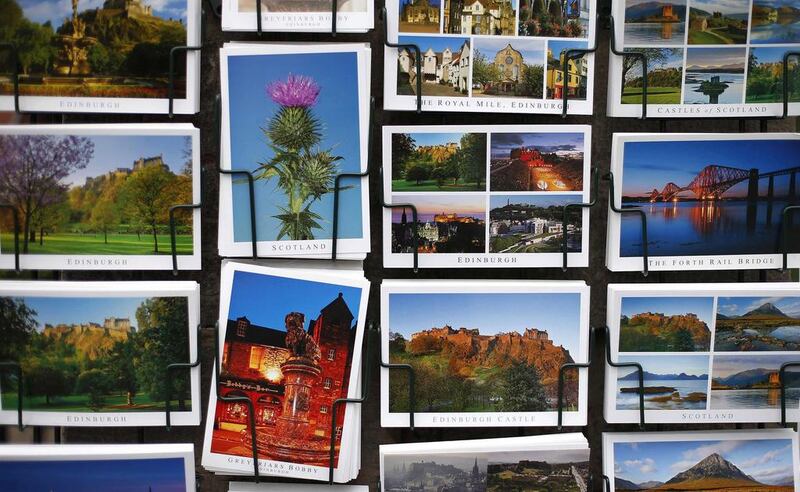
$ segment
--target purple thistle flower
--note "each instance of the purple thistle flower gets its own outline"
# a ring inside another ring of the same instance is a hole
[[[308,108],[315,104],[320,91],[319,85],[310,77],[290,74],[285,81],[274,81],[268,84],[266,88],[267,95],[276,103],[282,106],[289,107],[299,107]]]

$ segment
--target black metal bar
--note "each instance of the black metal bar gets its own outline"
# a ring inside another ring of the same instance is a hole
[[[628,52],[624,51],[624,45],[622,50],[617,50],[614,16],[609,16],[610,34],[610,49],[613,54],[624,58],[629,57],[639,59],[642,66],[642,114],[640,119],[647,119],[648,72],[648,62],[647,57],[644,53],[633,51]],[[624,80],[620,82],[624,86]]]
[[[789,221],[791,214],[800,210],[800,205],[791,205],[784,208],[781,215],[781,223],[779,229],[781,232],[780,251],[782,256],[782,267],[780,271],[785,272],[788,266],[789,242],[789,233],[791,228],[789,227],[790,221]]]
[[[568,204],[563,207],[562,227],[562,252],[563,256],[562,271],[566,272],[568,268],[568,240],[567,236],[568,216],[570,210],[577,209],[592,208],[597,203],[597,199],[599,184],[599,170],[593,167],[590,174],[591,178],[590,201],[587,203],[574,203]],[[585,224],[582,223],[582,229]]]
[[[215,349],[214,358],[214,366],[216,386],[217,400],[227,403],[241,402],[248,406],[248,410],[249,424],[252,442],[251,444],[255,482],[259,483],[260,479],[258,450],[257,431],[255,417],[255,408],[251,399],[244,396],[222,396],[219,391],[219,375],[220,371],[219,350],[219,326],[217,321],[214,330],[214,345]]]
[[[19,431],[23,431],[26,427],[23,423],[23,399],[24,395],[23,386],[23,376],[21,367],[17,362],[9,361],[0,361],[0,374],[13,371],[13,372],[17,379],[17,411],[18,419],[17,426]]]
[[[645,425],[645,409],[644,396],[645,392],[644,383],[644,370],[639,362],[620,363],[613,360],[611,354],[611,340],[609,326],[602,326],[596,329],[603,331],[605,339],[605,355],[607,364],[612,367],[617,368],[634,368],[637,370],[639,387],[639,408],[640,420],[639,425],[640,429],[644,429]]]
[[[171,430],[171,403],[174,386],[173,381],[172,374],[176,371],[184,369],[192,369],[199,366],[201,362],[200,355],[201,331],[200,325],[198,325],[196,331],[196,339],[195,343],[196,351],[196,357],[194,362],[169,364],[166,369],[166,383],[167,387],[165,403],[166,428],[167,432]]]
[[[612,172],[608,172],[603,178],[609,182],[609,205],[612,211],[620,215],[631,214],[639,215],[641,222],[642,254],[643,260],[643,268],[642,272],[643,276],[647,277],[649,273],[648,237],[647,228],[647,218],[645,213],[639,207],[627,207],[617,208],[615,201],[616,196],[615,189],[614,176]],[[620,231],[623,225],[620,222]]]
[[[331,32],[332,37],[336,37],[337,33],[337,28],[338,6],[338,0],[331,0],[332,7]]]
[[[12,74],[14,110],[17,114],[20,114],[20,105],[19,101],[20,97],[19,80],[19,75],[20,69],[18,52],[16,46],[12,43],[0,43],[0,51],[9,51],[11,59],[10,62],[12,69],[11,75]]]
[[[19,215],[17,209],[13,205],[7,204],[0,204],[0,209],[11,210],[14,229],[14,246],[15,268],[16,273],[21,271],[20,264],[20,238],[19,236],[20,232]]]
[[[337,260],[339,219],[339,206],[341,186],[340,185],[342,179],[347,178],[359,178],[369,177],[372,166],[372,161],[369,157],[372,147],[372,138],[373,132],[372,125],[375,109],[375,99],[374,96],[370,98],[370,106],[369,119],[367,129],[367,145],[366,149],[367,161],[367,167],[365,171],[360,173],[341,173],[336,176],[334,183],[333,210],[332,237],[332,241],[331,260]],[[369,203],[361,205],[369,208]]]
[[[789,368],[796,367],[800,367],[800,362],[788,362],[781,365],[779,373],[780,387],[781,415],[781,427],[787,427],[786,416],[786,373]]]
[[[370,322],[364,337],[364,348],[362,351],[362,365],[361,396],[358,398],[339,398],[334,401],[331,408],[332,414],[330,434],[329,457],[329,483],[331,486],[334,482],[335,458],[335,447],[337,438],[336,425],[338,417],[338,408],[349,403],[356,403],[361,404],[367,400],[371,376],[371,363],[370,359],[371,349],[371,340],[372,334],[375,330],[373,325]]]
[[[415,58],[417,98],[417,113],[422,113],[422,75],[421,50],[419,46],[414,44],[391,43],[388,39],[388,18],[385,7],[382,7],[379,12],[380,19],[383,23],[383,35],[384,45],[388,47],[397,49],[404,48],[413,50],[415,53]]]
[[[53,433],[54,443],[57,444],[61,444],[62,442],[62,429],[60,426],[56,426],[54,427],[53,428]]]
[[[220,0],[206,0],[210,9],[212,13],[217,19],[221,19],[221,10],[222,6]]]
[[[604,484],[605,492],[611,492],[610,480],[608,476],[604,474],[602,476]]]
[[[789,63],[791,58],[796,57],[800,57],[800,51],[791,51],[785,53],[783,59],[783,68],[782,73],[783,81],[783,109],[782,118],[787,118],[789,111],[789,100],[790,96],[789,83],[790,83],[789,76]]]
[[[202,202],[195,204],[185,204],[172,206],[169,210],[169,222],[171,246],[171,250],[173,270],[173,275],[177,276],[179,272],[178,267],[178,260],[176,240],[175,210],[189,210],[200,209],[202,206]]]
[[[564,89],[562,95],[562,118],[566,118],[568,113],[568,101],[569,93],[568,89],[569,75],[569,61],[586,55],[595,53],[598,48],[598,44],[597,39],[600,26],[600,15],[598,14],[596,18],[594,34],[593,47],[589,48],[587,43],[587,48],[583,49],[570,49],[566,51],[562,66],[562,70],[564,79]]]
[[[171,48],[169,56],[169,66],[168,105],[168,115],[171,120],[174,116],[174,97],[175,75],[175,60],[176,54],[180,52],[187,53],[201,50],[203,48],[201,44],[200,46],[178,46]]]
[[[560,432],[563,427],[563,403],[564,395],[565,375],[567,370],[574,369],[586,369],[590,368],[592,355],[594,351],[594,347],[595,339],[594,330],[590,329],[589,331],[588,352],[587,362],[583,363],[566,363],[561,366],[559,370],[558,389],[558,401],[557,413],[558,419],[557,424],[557,428]]]
[[[380,366],[391,371],[393,368],[407,372],[409,393],[408,395],[409,401],[409,428],[412,432],[415,427],[416,397],[415,386],[416,375],[413,367],[409,364],[392,364],[394,363],[384,361],[381,354],[380,361]],[[380,349],[382,355],[382,343]]]

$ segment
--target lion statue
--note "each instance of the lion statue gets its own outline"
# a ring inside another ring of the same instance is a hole
[[[286,315],[285,319],[286,333],[285,342],[293,357],[300,357],[312,360],[315,363],[319,361],[321,357],[321,352],[319,346],[309,334],[304,329],[304,314],[297,312],[292,312]]]

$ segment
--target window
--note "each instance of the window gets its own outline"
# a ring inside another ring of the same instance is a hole
[[[335,360],[336,353],[336,349],[334,348],[332,348],[328,350],[327,357],[328,360],[331,361]]]
[[[342,432],[342,428],[341,426],[337,426],[336,429],[336,440],[339,441],[341,440]]]
[[[332,379],[328,377],[326,377],[323,383],[324,389],[331,389],[332,385]]]
[[[320,407],[320,413],[323,414],[328,414],[329,408],[327,405],[323,405],[321,406]]]
[[[258,370],[261,364],[262,357],[264,349],[264,347],[252,346],[250,350],[249,367],[250,369],[254,369]]]
[[[238,337],[245,337],[247,332],[247,329],[249,325],[249,323],[246,319],[242,318],[241,318],[237,321],[237,325],[236,332]]]

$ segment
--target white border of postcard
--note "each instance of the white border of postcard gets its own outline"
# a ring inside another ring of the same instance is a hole
[[[579,352],[572,355],[575,361],[580,363],[588,361],[589,317],[590,290],[584,281],[530,281],[520,280],[498,281],[396,280],[385,280],[381,286],[381,360],[389,361],[389,333],[391,329],[389,318],[389,295],[396,293],[483,293],[487,294],[552,293],[576,293],[580,295],[581,311],[579,333]],[[414,412],[414,422],[417,427],[493,427],[557,426],[557,411],[536,412]],[[410,423],[409,413],[389,411],[389,386],[390,368],[381,368],[381,427],[408,427]],[[584,426],[587,421],[588,389],[588,369],[579,369],[578,388],[578,411],[563,411],[563,426]],[[397,377],[406,377],[406,373],[398,370]]]
[[[610,284],[608,288],[607,323],[610,335],[609,341],[612,360],[619,361],[620,323],[622,298],[680,297],[714,298],[712,324],[709,328],[711,335],[711,345],[708,351],[700,352],[624,352],[626,361],[640,357],[691,355],[708,357],[708,386],[706,392],[706,409],[645,410],[645,422],[654,424],[665,423],[696,424],[721,423],[780,422],[780,406],[770,409],[710,409],[713,360],[716,355],[725,355],[779,357],[795,354],[800,362],[800,351],[715,351],[714,344],[718,297],[800,297],[800,286],[796,283],[769,283],[674,284]],[[617,410],[618,368],[607,366],[605,372],[604,418],[610,423],[639,423],[639,409]],[[796,406],[787,405],[787,421],[797,421],[800,417],[800,409]],[[675,367],[676,372],[681,372],[681,367]]]
[[[174,135],[191,137],[192,143],[192,195],[194,203],[201,203],[200,131],[191,124],[173,124],[169,123],[151,124],[87,124],[65,125],[20,125],[0,126],[0,134],[17,135],[75,135],[98,136],[104,135],[125,136],[165,136]],[[20,268],[24,270],[46,269],[53,270],[172,270],[172,254],[146,255],[44,254],[20,254]],[[199,208],[192,211],[192,255],[177,255],[177,265],[179,270],[199,270],[201,266],[201,213]],[[0,251],[0,269],[14,269],[14,249],[7,251]],[[165,251],[169,251],[169,244],[165,244]]]
[[[262,5],[262,31],[267,32],[331,32],[332,26],[332,13],[330,9],[326,12],[268,12]],[[246,31],[253,32],[257,30],[257,18],[255,10],[251,12],[239,11],[239,0],[223,0],[221,26],[224,31]],[[374,27],[374,0],[364,0],[366,4],[366,12],[351,12],[338,10],[337,15],[337,32],[346,33],[362,33],[366,32]]]
[[[66,113],[110,113],[133,114],[167,114],[169,110],[169,98],[127,98],[103,97],[34,96],[20,95],[19,100],[20,111],[35,111]],[[173,113],[178,114],[194,114],[200,111],[200,50],[186,52],[186,99],[173,99]],[[201,44],[201,3],[190,0],[186,1],[187,23],[186,46],[197,46]],[[0,100],[0,111],[14,111],[14,95],[1,95]]]
[[[662,134],[658,133],[614,133],[612,138],[611,169],[614,175],[614,186],[617,196],[611,197],[618,208],[623,206],[622,201],[624,171],[623,167],[625,142],[669,141],[740,140],[744,138],[755,140],[775,140],[800,139],[800,134],[794,133],[735,134],[711,133],[707,134],[677,133]],[[782,254],[775,254],[758,254],[707,256],[690,255],[676,256],[648,256],[649,271],[718,270],[777,269],[783,266]],[[612,212],[609,206],[608,215],[606,261],[608,269],[612,271],[641,271],[643,267],[643,256],[621,257],[620,252],[621,222],[620,214]],[[788,254],[787,268],[800,268],[800,254]]]
[[[592,148],[591,127],[587,125],[472,125],[460,126],[449,125],[445,126],[383,126],[382,146],[383,152],[383,191],[388,203],[403,203],[415,196],[445,196],[462,195],[483,196],[486,200],[486,234],[485,247],[488,252],[490,236],[489,227],[490,197],[494,195],[512,195],[548,197],[581,195],[583,203],[587,203],[591,196],[591,160]],[[414,192],[392,192],[392,133],[449,133],[487,133],[486,189],[481,191]],[[572,192],[531,191],[523,192],[489,191],[491,168],[491,137],[493,133],[539,133],[543,134],[584,133],[583,166],[583,190]],[[418,262],[420,268],[539,267],[563,267],[563,252],[559,252],[539,253],[418,253]],[[393,253],[391,234],[392,209],[384,207],[382,213],[383,262],[385,268],[411,268],[413,264],[413,253]],[[568,267],[587,267],[589,255],[590,213],[589,208],[581,208],[581,251],[568,253]],[[577,217],[577,212],[570,217]]]
[[[196,360],[198,356],[197,328],[200,322],[200,291],[198,283],[189,281],[136,281],[80,282],[58,281],[0,281],[0,297],[11,296],[68,297],[106,298],[140,296],[157,297],[183,297],[187,299],[188,313],[187,340],[189,344],[189,360],[176,362],[190,362]],[[37,425],[75,427],[105,427],[158,426],[166,425],[165,413],[161,411],[133,412],[93,412],[89,411],[69,412],[36,411],[23,409],[23,425]],[[190,392],[192,405],[190,411],[180,411],[177,407],[177,400],[172,401],[171,423],[177,426],[191,426],[200,424],[201,416],[200,379],[200,367],[190,368]],[[18,423],[17,407],[2,409],[0,400],[0,424],[14,425]]]
[[[468,97],[434,96],[422,96],[422,111],[515,113],[524,114],[562,114],[563,98],[553,99],[546,98],[547,50],[545,49],[543,90],[545,91],[544,98],[538,99],[519,97],[472,97],[472,62],[467,85]],[[508,36],[464,34],[418,33],[402,33],[402,36],[427,37],[443,39],[450,38],[456,39],[470,37],[470,58],[474,55],[474,41],[484,39],[504,40],[510,43],[516,41],[544,41],[585,42],[587,48],[592,48],[597,27],[596,12],[596,0],[589,0],[589,24],[587,36],[575,38],[567,37],[538,37],[517,35],[519,12],[518,4],[514,27],[514,35]],[[398,69],[398,49],[385,46],[384,51],[384,105],[386,110],[401,110],[412,111],[417,109],[417,95],[399,95],[397,91]],[[572,115],[591,115],[593,110],[595,71],[595,53],[586,55],[588,70],[585,99],[578,100],[574,98],[568,100],[568,112]],[[388,42],[397,43],[399,36],[399,0],[386,0],[387,15],[386,24]],[[427,47],[418,46],[424,55]]]
[[[277,268],[234,262],[223,262],[220,281],[219,325],[226,328],[234,273],[238,270],[257,274],[342,285],[362,289],[361,300],[357,315],[357,324],[348,390],[348,398],[360,398],[361,386],[362,347],[366,328],[365,316],[369,298],[370,282],[356,273],[308,269]],[[217,406],[216,377],[211,377],[210,392],[203,447],[202,464],[204,468],[235,475],[251,475],[253,471],[253,458],[211,452],[211,442]],[[352,447],[360,448],[360,442],[355,439],[359,435],[357,429],[361,424],[361,414],[349,405],[345,412],[338,464],[334,471],[334,481],[338,483],[346,482],[354,478],[352,467],[355,455]],[[267,459],[259,457],[259,469],[264,475],[322,481],[328,480],[329,468],[325,466],[304,465]],[[219,351],[217,355],[221,361],[225,338],[225,329],[219,329]]]
[[[228,492],[319,492],[332,490],[330,485],[315,485],[287,483],[262,483],[258,484],[251,482],[229,482],[229,487]],[[340,485],[332,489],[336,492],[369,492],[368,486],[364,485]]]
[[[254,55],[271,55],[293,53],[324,53],[353,52],[357,54],[360,81],[359,88],[360,122],[360,172],[366,171],[368,166],[368,140],[370,120],[369,109],[371,51],[368,45],[355,43],[345,44],[251,44],[235,43],[227,43],[220,51],[221,89],[221,169],[241,169],[240,165],[231,162],[230,147],[230,113],[228,93],[228,57]],[[220,175],[218,245],[220,255],[230,257],[246,257],[252,255],[252,244],[250,240],[235,242],[233,238],[233,211],[232,176]],[[279,258],[330,259],[333,239],[319,239],[306,241],[257,241],[257,251],[260,256]],[[362,227],[363,238],[340,239],[336,242],[340,259],[361,260],[370,249],[369,188],[367,179],[361,179]],[[331,206],[329,221],[333,219],[333,210]],[[352,183],[343,181],[342,186],[348,186]],[[357,182],[355,178],[346,181]],[[345,216],[338,220],[346,220]]]

